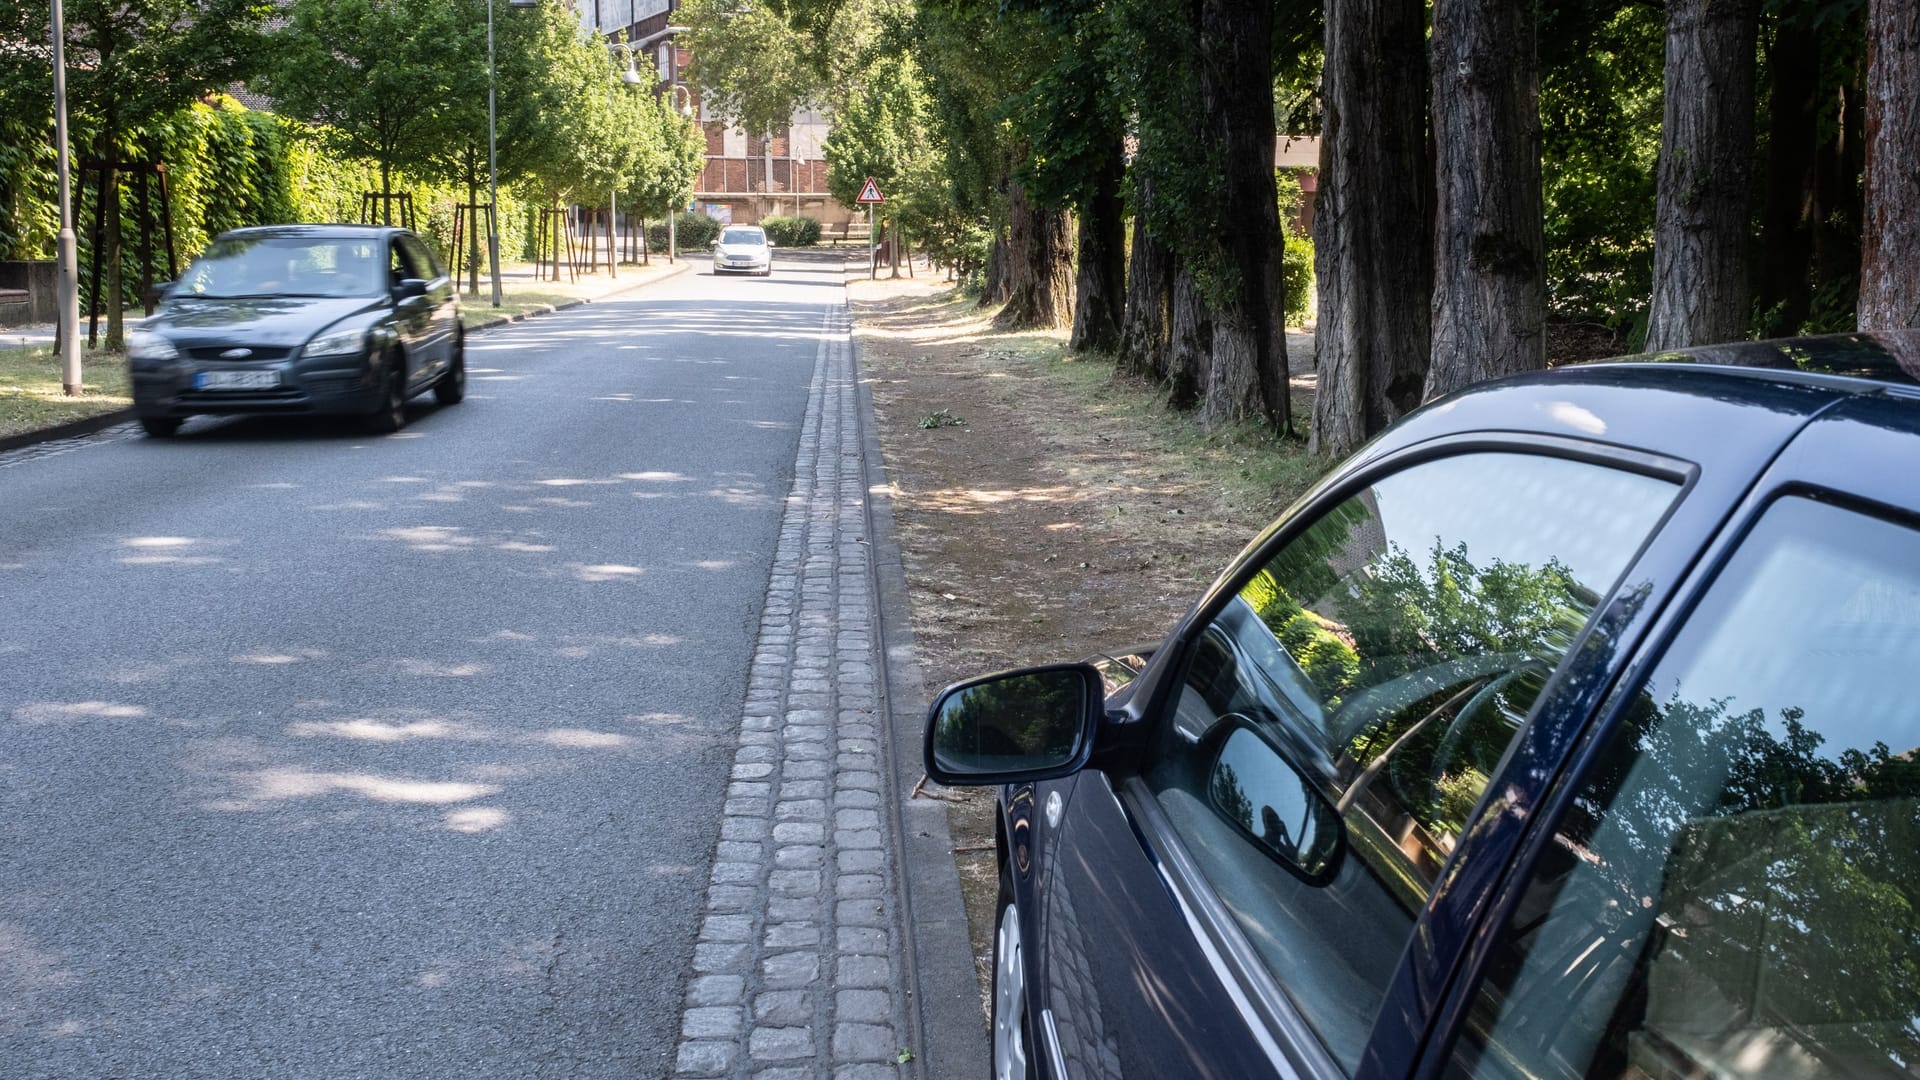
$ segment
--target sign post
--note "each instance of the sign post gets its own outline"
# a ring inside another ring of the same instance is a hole
[[[874,180],[870,175],[865,181],[855,203],[866,206],[869,217],[869,239],[870,243],[869,258],[870,280],[877,279],[877,232],[875,228],[874,207],[886,200]]]

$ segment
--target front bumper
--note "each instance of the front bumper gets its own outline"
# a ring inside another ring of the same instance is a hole
[[[311,367],[296,367],[292,364],[254,365],[223,370],[278,371],[280,378],[279,386],[265,389],[195,389],[194,374],[211,366],[191,360],[130,369],[135,412],[142,417],[184,417],[196,415],[303,414],[366,414],[383,403],[383,381],[378,370],[350,357],[317,360]]]

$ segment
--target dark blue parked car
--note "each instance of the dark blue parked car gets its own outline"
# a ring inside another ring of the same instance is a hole
[[[1151,655],[1023,670],[949,687],[929,714],[928,769],[945,784],[999,784],[1001,884],[993,999],[996,1077],[1916,1077],[1920,1063],[1920,332],[1741,345],[1518,377],[1477,387],[1420,410],[1360,451],[1253,542]]]

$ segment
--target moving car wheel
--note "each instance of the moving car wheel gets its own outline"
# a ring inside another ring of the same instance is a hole
[[[140,417],[139,421],[142,428],[149,437],[158,438],[168,438],[175,435],[183,423],[182,418],[172,417]]]
[[[1031,1037],[1027,1027],[1027,1001],[1024,964],[1018,907],[1004,869],[1000,881],[998,912],[993,961],[992,1026],[994,1080],[1033,1080],[1036,1076]]]
[[[387,393],[381,405],[367,419],[368,428],[375,433],[386,434],[396,432],[402,428],[406,421],[405,407],[408,396],[405,390],[406,373],[404,360],[397,356],[392,361]]]
[[[466,381],[466,373],[464,363],[464,331],[456,331],[456,336],[451,363],[448,370],[436,383],[433,390],[436,401],[442,405],[454,405],[463,401]]]

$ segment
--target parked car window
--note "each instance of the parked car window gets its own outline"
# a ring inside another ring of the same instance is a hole
[[[1423,463],[1381,480],[1316,521],[1253,576],[1194,644],[1175,709],[1162,728],[1146,778],[1192,856],[1276,979],[1341,1063],[1353,1068],[1427,892],[1523,719],[1570,644],[1657,524],[1679,489],[1667,480],[1557,457],[1482,452]]]
[[[1749,535],[1657,667],[1581,788],[1504,933],[1453,1059],[1454,1074],[1542,1077],[1910,1077],[1920,1070],[1920,716],[1913,691],[1920,666],[1920,531],[1804,497],[1775,502]]]

